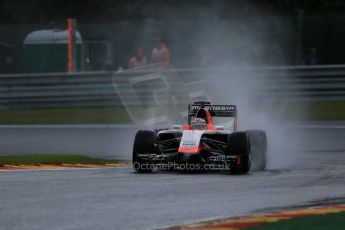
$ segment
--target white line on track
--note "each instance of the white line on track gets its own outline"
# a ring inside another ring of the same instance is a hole
[[[345,129],[345,125],[298,125],[293,127],[302,128],[317,129]]]

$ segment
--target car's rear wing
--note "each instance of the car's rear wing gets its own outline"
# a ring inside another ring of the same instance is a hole
[[[235,131],[237,128],[237,109],[236,105],[214,105],[208,102],[196,102],[193,104],[189,104],[188,107],[188,121],[190,121],[191,117],[194,117],[199,110],[202,109],[208,110],[212,117],[231,117],[235,118],[233,120],[234,124],[233,125]]]
[[[189,114],[191,115],[195,115],[197,111],[201,109],[205,109],[209,111],[212,116],[219,117],[231,117],[235,116],[237,112],[236,105],[206,105],[190,104],[188,107]]]

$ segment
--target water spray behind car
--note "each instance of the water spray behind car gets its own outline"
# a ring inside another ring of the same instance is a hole
[[[195,40],[199,47],[207,47],[209,57],[207,62],[197,68],[179,71],[172,67],[163,69],[155,68],[144,69],[137,71],[138,76],[130,76],[124,73],[122,78],[116,75],[114,85],[120,95],[124,95],[124,101],[129,91],[132,95],[131,100],[127,102],[123,101],[133,121],[137,124],[152,127],[158,127],[164,124],[171,126],[177,122],[186,122],[186,105],[200,99],[210,100],[216,104],[235,104],[238,108],[238,120],[240,129],[261,129],[266,131],[269,140],[268,163],[268,168],[277,168],[289,166],[294,160],[291,147],[300,144],[291,139],[294,133],[288,135],[283,126],[287,121],[278,110],[288,110],[288,104],[283,99],[275,98],[274,94],[269,93],[269,88],[273,87],[268,79],[272,69],[261,67],[279,63],[284,66],[285,54],[281,48],[279,41],[271,37],[273,31],[289,27],[282,18],[277,18],[269,12],[257,9],[254,5],[248,4],[243,1],[234,1],[234,9],[227,14],[228,18],[224,20],[216,16],[223,14],[221,4],[203,12],[204,17],[198,19],[201,26],[193,32],[199,36]],[[141,106],[141,114],[133,104]],[[143,96],[144,89],[147,89],[148,94]],[[274,48],[276,52],[266,52]],[[287,78],[288,74],[278,77]]]

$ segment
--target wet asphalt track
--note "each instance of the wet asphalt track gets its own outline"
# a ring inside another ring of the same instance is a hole
[[[266,209],[306,205],[318,200],[345,197],[345,127],[334,124],[317,126],[313,124],[308,127],[300,128],[300,136],[289,136],[299,140],[303,145],[287,145],[289,155],[280,166],[263,172],[253,172],[247,175],[239,176],[229,175],[225,172],[205,173],[177,173],[157,172],[150,174],[135,174],[131,168],[119,169],[79,170],[51,171],[0,172],[0,229],[30,229],[34,230],[43,229],[150,229],[208,219],[245,215],[255,211]]]
[[[125,159],[129,157],[128,152],[132,147],[134,137],[138,127],[133,125],[17,125],[0,125],[0,154],[7,154],[11,155],[20,154],[79,154],[100,157],[105,157]]]

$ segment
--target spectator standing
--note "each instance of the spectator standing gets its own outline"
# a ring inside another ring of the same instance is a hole
[[[209,52],[209,49],[205,47],[203,47],[199,50],[198,55],[199,53],[199,58],[198,63],[200,67],[209,67],[211,64],[211,60]]]
[[[143,49],[139,48],[137,51],[136,55],[134,57],[130,58],[128,66],[129,70],[130,69],[141,67],[147,65],[147,60],[144,54]]]
[[[320,64],[320,60],[317,54],[317,50],[315,48],[311,48],[309,54],[305,56],[304,61],[304,65],[316,65]]]
[[[152,48],[151,59],[151,64],[159,64],[161,68],[162,67],[168,67],[170,63],[170,52],[168,48],[164,42],[162,41],[160,37],[157,37],[155,40],[155,45],[153,49]]]

